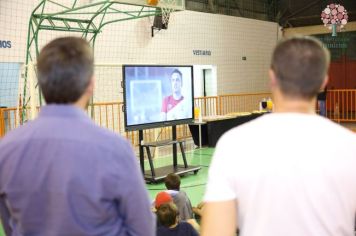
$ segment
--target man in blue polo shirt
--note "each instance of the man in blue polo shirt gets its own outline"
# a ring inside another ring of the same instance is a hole
[[[10,133],[0,143],[0,212],[7,235],[111,235],[154,236],[155,224],[150,208],[149,198],[131,146],[125,139],[95,125],[84,112],[93,91],[93,55],[89,44],[83,39],[71,37],[56,39],[43,48],[37,61],[39,85],[46,101],[47,105],[42,108],[37,119]]]

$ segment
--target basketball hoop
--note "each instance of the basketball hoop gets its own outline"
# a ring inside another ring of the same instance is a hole
[[[334,3],[328,5],[327,6],[321,13],[321,19],[324,24],[324,26],[329,28],[332,32],[332,36],[337,36],[337,31],[341,31],[342,28],[347,24],[348,20],[348,15],[346,9],[342,5]]]
[[[156,7],[156,11],[154,20],[153,24],[151,28],[151,36],[154,37],[154,34],[155,30],[168,29],[168,23],[171,22],[172,24],[172,20],[171,13],[178,10],[183,10],[184,8],[184,4],[180,3],[176,0],[158,0],[158,3]],[[150,0],[151,2],[155,0]]]
[[[174,6],[176,5],[176,0],[160,0],[159,3],[161,8],[162,18],[162,23],[167,26],[168,26],[169,21],[171,12],[175,11],[174,10]]]

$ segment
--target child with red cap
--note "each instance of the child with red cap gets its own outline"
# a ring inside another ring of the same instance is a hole
[[[173,202],[173,199],[169,193],[165,192],[159,192],[156,196],[155,200],[154,205],[156,209],[156,211],[159,207],[161,205],[165,203],[169,203]]]

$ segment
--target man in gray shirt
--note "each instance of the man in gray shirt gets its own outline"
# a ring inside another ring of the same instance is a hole
[[[85,40],[73,37],[56,39],[43,48],[37,61],[39,84],[47,104],[42,108],[37,119],[8,134],[0,143],[0,212],[5,230],[8,235],[114,235],[151,236],[155,235],[155,224],[150,208],[149,198],[131,146],[125,139],[95,125],[84,112],[93,91],[93,56],[91,48]]]

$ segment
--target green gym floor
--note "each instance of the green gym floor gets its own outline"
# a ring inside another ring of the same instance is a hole
[[[192,174],[188,174],[181,178],[181,190],[184,190],[188,195],[194,207],[196,205],[202,200],[205,189],[207,179],[208,169],[214,149],[212,148],[202,148],[186,152],[186,157],[189,165],[199,165],[202,167],[196,175]],[[146,184],[151,200],[153,200],[158,192],[166,190],[164,183],[157,184]],[[172,164],[172,159],[171,155],[166,157],[158,158],[154,162],[155,167],[158,167]],[[0,236],[5,236],[5,235],[0,224]],[[180,155],[178,155],[178,163],[182,164]],[[145,164],[146,168],[149,165]]]
[[[203,196],[207,179],[208,171],[208,167],[209,167],[214,148],[203,148],[185,152],[188,164],[189,165],[199,165],[202,167],[196,175],[190,173],[186,175],[181,178],[181,190],[185,191],[189,197],[193,206],[197,205],[198,203],[202,201]],[[146,184],[151,200],[153,200],[158,192],[166,190],[164,183],[157,184]],[[166,165],[172,164],[172,157],[165,157],[157,160],[154,164],[158,167]],[[178,157],[178,164],[182,164],[181,159],[179,154]]]

